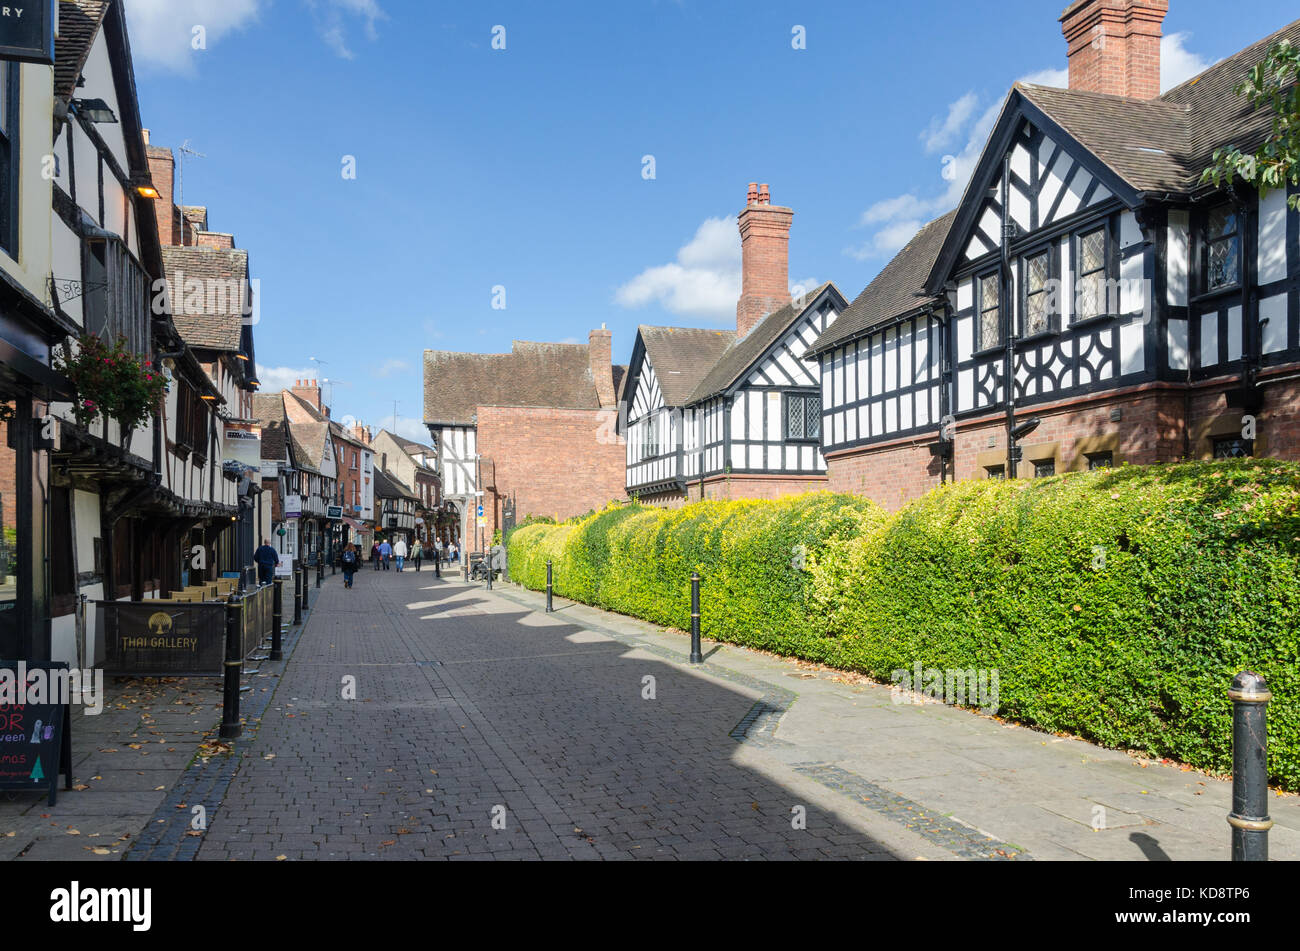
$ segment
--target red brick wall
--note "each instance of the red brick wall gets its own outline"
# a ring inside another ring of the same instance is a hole
[[[233,235],[229,234],[200,231],[195,234],[197,245],[201,247],[230,250],[234,248],[234,242]]]
[[[710,500],[760,499],[770,500],[828,489],[828,478],[813,476],[805,478],[749,475],[718,476],[706,479],[703,488],[703,499]],[[701,489],[698,480],[688,484],[687,497],[690,502],[700,501]]]
[[[1178,387],[1152,386],[1096,399],[1082,399],[1020,412],[1018,419],[1037,417],[1042,421],[1038,429],[1021,442],[1024,455],[1017,474],[1022,478],[1033,477],[1035,460],[1052,458],[1058,474],[1087,469],[1089,452],[1111,451],[1115,464],[1147,465],[1176,462],[1186,458],[1211,459],[1214,437],[1240,434],[1244,424],[1242,409],[1228,409],[1226,392],[1236,381],[1222,380],[1200,385],[1189,394]],[[928,449],[934,438],[828,455],[830,490],[865,495],[893,512],[940,485],[941,469]],[[1257,457],[1300,461],[1300,381],[1293,380],[1270,385],[1264,377],[1264,406],[1257,415]],[[1004,420],[999,413],[963,423],[955,433],[953,479],[987,478],[986,465],[1004,465],[1007,443]],[[1110,418],[1118,410],[1120,420]]]
[[[542,408],[478,407],[477,442],[479,454],[495,463],[495,486],[488,486],[484,505],[488,538],[499,526],[500,500],[507,495],[517,497],[517,519],[532,515],[566,519],[606,505],[610,501],[625,498],[625,439],[612,435],[616,413],[612,410],[573,410]],[[472,517],[469,530],[476,536],[477,528]]]
[[[15,505],[16,483],[16,454],[8,447],[8,423],[0,421],[0,500],[3,506],[0,510],[0,525],[13,528],[17,526]]]

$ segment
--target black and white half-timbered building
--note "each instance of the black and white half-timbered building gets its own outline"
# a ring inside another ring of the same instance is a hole
[[[748,206],[739,218],[743,252],[743,284],[735,331],[640,326],[629,367],[624,409],[627,438],[627,490],[630,496],[653,504],[674,505],[691,500],[733,498],[772,498],[826,488],[826,465],[821,453],[822,394],[815,368],[804,359],[812,343],[832,326],[848,303],[830,282],[790,298],[787,258],[791,209],[771,205],[767,187],[750,186]]]
[[[1279,39],[1300,42],[1299,21],[1160,96],[1157,79],[1132,73],[1159,68],[1159,33],[1167,2],[1078,0],[1062,18],[1071,53],[1071,89],[1019,84],[1012,89],[959,208],[926,226],[811,348],[822,372],[823,440],[832,489],[864,493],[893,509],[947,479],[1041,477],[1089,468],[1244,455],[1299,457],[1300,271],[1300,215],[1288,209],[1288,194],[1201,184],[1216,149],[1232,144],[1252,152],[1271,129],[1270,113],[1258,112],[1234,89]],[[1125,47],[1152,39],[1145,56],[1128,56]],[[1078,41],[1111,30],[1101,45]]]

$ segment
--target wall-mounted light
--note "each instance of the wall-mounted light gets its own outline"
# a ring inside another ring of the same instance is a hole
[[[73,99],[71,105],[76,115],[91,123],[98,124],[115,124],[119,121],[110,106],[102,99]]]
[[[159,192],[151,185],[139,185],[136,189],[138,195],[147,199],[158,199],[161,197]]]

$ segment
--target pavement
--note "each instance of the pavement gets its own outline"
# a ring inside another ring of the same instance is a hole
[[[286,661],[255,664],[245,677],[245,735],[223,748],[212,743],[221,703],[217,681],[128,682],[111,691],[106,713],[74,723],[74,756],[79,789],[48,809],[43,798],[0,795],[0,857],[114,860],[495,859],[1227,860],[1231,783],[1221,778],[1046,734],[938,703],[898,704],[890,687],[800,662],[705,641],[706,664],[691,668],[684,635],[566,601],[546,615],[543,597],[510,584],[486,589],[409,570],[359,573],[352,591],[332,576],[315,595],[305,625],[286,638]],[[1300,797],[1270,794],[1272,859],[1300,859]]]

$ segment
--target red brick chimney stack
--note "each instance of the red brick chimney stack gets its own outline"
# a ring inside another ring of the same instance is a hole
[[[321,389],[315,379],[310,380],[298,380],[290,392],[323,414],[324,412],[321,399]]]
[[[742,241],[742,292],[737,308],[737,334],[743,337],[766,316],[790,302],[788,258],[789,234],[794,212],[789,208],[772,205],[769,185],[751,183],[748,188],[746,209],[739,216],[738,223]]]
[[[1152,100],[1161,94],[1161,49],[1162,25],[1169,8],[1169,0],[1077,0],[1066,9],[1060,20],[1068,48],[1070,89],[1103,93],[1143,100]]]
[[[615,391],[612,370],[612,333],[603,326],[598,330],[592,330],[589,335],[589,359],[591,372],[596,388],[601,408],[612,408],[615,404]]]
[[[154,202],[160,243],[164,246],[176,246],[180,244],[179,225],[179,215],[173,204],[174,188],[175,160],[170,149],[150,145],[146,136],[146,149],[152,184],[160,195]]]

